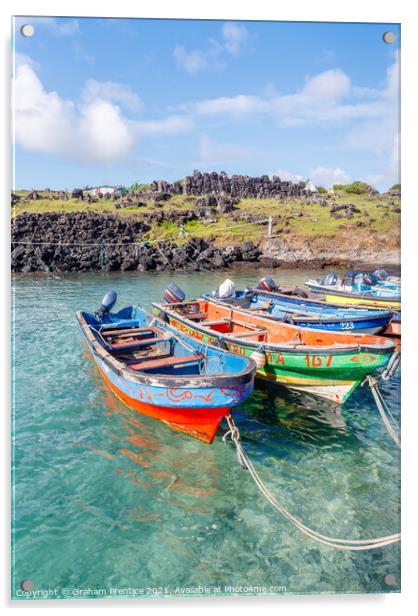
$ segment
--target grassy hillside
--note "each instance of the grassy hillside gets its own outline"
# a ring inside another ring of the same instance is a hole
[[[386,248],[397,248],[399,244],[400,228],[400,197],[386,195],[357,195],[339,191],[328,200],[340,204],[352,204],[359,210],[349,218],[335,218],[330,215],[329,207],[317,203],[310,205],[298,199],[290,199],[282,202],[275,199],[242,199],[234,211],[227,214],[217,213],[214,222],[203,220],[194,220],[185,224],[185,230],[195,237],[209,238],[219,245],[237,244],[245,240],[259,241],[267,237],[267,225],[258,224],[253,220],[273,216],[273,236],[294,245],[307,240],[323,241],[325,243],[348,244],[353,240],[356,244],[369,240],[376,244]],[[76,199],[65,201],[43,198],[35,201],[21,202],[12,207],[12,216],[27,212],[37,213],[60,212],[97,212],[112,213],[122,217],[136,217],[141,220],[145,215],[174,212],[183,213],[194,209],[197,197],[178,195],[156,207],[151,201],[147,201],[145,206],[139,207],[132,206],[122,209],[117,209],[113,200],[102,200],[89,204]],[[177,238],[181,229],[178,224],[164,220],[161,222],[152,224],[147,239]],[[17,195],[24,197],[28,192],[17,191]]]

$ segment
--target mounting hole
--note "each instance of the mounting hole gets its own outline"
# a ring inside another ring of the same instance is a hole
[[[386,585],[392,586],[395,585],[396,581],[396,578],[394,574],[386,574],[384,577],[384,581]]]
[[[32,37],[35,31],[34,27],[30,24],[24,24],[20,29],[21,34],[25,37]]]
[[[393,32],[389,31],[388,31],[383,34],[383,40],[386,44],[390,44],[394,43],[395,39],[395,35]]]
[[[22,580],[20,584],[21,590],[22,590],[26,592],[31,592],[33,589],[34,585],[32,581],[33,580],[27,579],[23,580]]]

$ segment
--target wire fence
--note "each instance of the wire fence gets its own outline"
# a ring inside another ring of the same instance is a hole
[[[11,243],[15,245],[52,246],[82,246],[101,247],[104,245],[115,247],[128,246],[135,246],[139,247],[170,242],[175,243],[185,237],[192,237],[189,231],[188,231],[180,224],[179,233],[177,237],[149,240],[144,240],[137,242],[104,242],[103,240],[99,242],[74,242],[52,241],[22,240],[12,240]],[[241,223],[220,227],[213,226],[209,223],[208,227],[214,231],[230,230],[256,224],[264,225],[268,224],[268,230],[267,237],[272,237],[272,217],[261,220]]]

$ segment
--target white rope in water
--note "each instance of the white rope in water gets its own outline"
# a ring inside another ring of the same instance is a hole
[[[388,416],[389,414],[398,429],[399,425],[398,423],[388,409],[385,404],[379,389],[378,388],[377,380],[372,377],[373,376],[368,375],[367,379],[377,407],[381,416],[385,426],[389,434],[396,444],[400,450],[401,446],[401,442],[400,437],[392,426],[389,420]]]
[[[271,505],[305,535],[318,542],[333,548],[341,550],[354,551],[361,551],[380,548],[394,543],[400,541],[401,537],[400,533],[369,539],[361,539],[355,540],[341,539],[323,535],[305,525],[297,518],[290,513],[271,493],[260,478],[242,445],[238,429],[234,423],[231,415],[227,415],[226,417],[229,427],[229,431],[223,436],[223,442],[229,435],[236,448],[238,460],[243,468],[249,471],[252,478],[262,494],[269,501]]]

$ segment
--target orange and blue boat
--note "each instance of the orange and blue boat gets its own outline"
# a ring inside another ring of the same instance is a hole
[[[110,292],[104,297],[100,309],[95,313],[80,311],[76,315],[85,340],[97,367],[107,385],[118,398],[128,406],[142,414],[161,420],[171,427],[209,443],[213,441],[222,418],[249,396],[253,388],[256,365],[251,358],[241,357],[198,341],[177,331],[139,306],[129,306],[117,312],[111,312],[116,300],[116,293]]]

